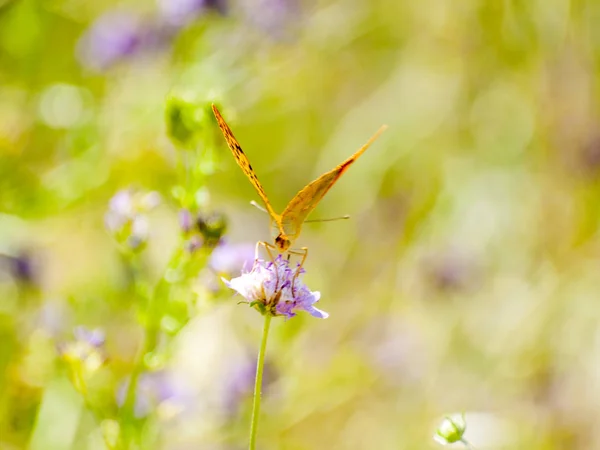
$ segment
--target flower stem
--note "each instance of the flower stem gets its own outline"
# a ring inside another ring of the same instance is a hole
[[[256,440],[260,410],[262,385],[262,381],[267,341],[272,316],[269,314],[265,314],[265,320],[264,324],[261,344],[257,360],[257,364],[255,382],[250,434],[249,450],[255,450],[256,446]]]
[[[466,439],[462,438],[460,440],[465,446],[468,450],[474,450],[474,448]]]
[[[138,261],[131,258],[130,262],[134,276],[133,282],[135,289],[135,293],[141,303],[145,305],[145,320],[143,341],[135,360],[133,369],[126,392],[124,402],[121,409],[121,447],[125,449],[132,448],[135,440],[139,439],[140,431],[135,419],[135,408],[138,384],[141,376],[146,369],[146,357],[153,352],[156,348],[160,333],[160,321],[163,313],[162,306],[168,299],[170,285],[165,278],[168,268],[149,295],[145,293],[139,277]],[[178,250],[173,255],[167,267],[175,267],[182,254],[182,250]]]

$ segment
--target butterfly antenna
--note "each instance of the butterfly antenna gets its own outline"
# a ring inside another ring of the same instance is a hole
[[[346,216],[334,217],[336,218],[320,219],[306,220],[305,223],[309,223],[326,222],[350,219],[350,215],[344,215]]]
[[[254,200],[250,202],[251,205],[262,211],[266,213],[268,213],[268,211],[255,201]]]

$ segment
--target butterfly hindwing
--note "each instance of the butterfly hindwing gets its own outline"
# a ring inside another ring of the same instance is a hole
[[[336,168],[322,175],[302,189],[288,204],[281,217],[281,221],[284,233],[291,239],[296,238],[300,233],[301,227],[307,217],[313,210],[343,172]]]
[[[341,176],[366,150],[379,136],[387,127],[382,126],[359,150],[343,162],[330,171],[322,175],[310,183],[300,191],[296,195],[288,204],[281,216],[281,222],[284,230],[288,237],[293,238],[297,237],[300,232],[301,227],[306,218],[312,211],[329,190]]]

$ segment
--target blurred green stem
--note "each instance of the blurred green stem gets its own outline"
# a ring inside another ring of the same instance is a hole
[[[462,438],[460,441],[463,443],[468,450],[474,450],[474,448],[466,439]]]
[[[143,343],[135,362],[126,394],[122,409],[122,413],[121,434],[124,448],[130,448],[136,431],[134,422],[135,416],[135,408],[137,389],[140,377],[146,366],[146,356],[155,350],[158,340],[162,310],[158,299],[162,299],[165,304],[169,289],[169,283],[166,278],[169,269],[176,266],[182,254],[181,250],[175,252],[169,263],[165,272],[155,287],[154,292],[146,299],[146,316]],[[131,258],[132,273],[135,277],[134,281],[137,296],[141,299],[142,290],[139,289],[138,266],[137,261]]]
[[[255,381],[253,402],[249,449],[251,450],[255,450],[256,446],[256,440],[260,410],[262,385],[262,381],[267,341],[272,317],[270,314],[265,314],[265,319],[261,344],[258,356]]]
[[[147,297],[143,343],[135,362],[126,394],[122,409],[121,438],[124,449],[131,448],[134,438],[140,430],[135,420],[135,408],[137,389],[140,377],[146,368],[148,355],[156,351],[161,331],[161,321],[166,313],[173,285],[177,283],[184,283],[199,272],[200,268],[206,264],[211,254],[208,250],[198,254],[192,259],[186,253],[182,243],[171,258],[161,278],[157,283],[151,295],[143,295],[143,290],[135,289],[139,298]],[[173,274],[178,271],[182,278]]]

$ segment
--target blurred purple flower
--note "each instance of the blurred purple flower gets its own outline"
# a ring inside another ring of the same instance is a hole
[[[261,28],[275,38],[281,39],[287,37],[288,32],[291,25],[298,21],[300,10],[296,0],[255,0],[252,8],[249,13],[250,19],[255,25]]]
[[[181,230],[184,236],[188,238],[186,245],[188,251],[192,252],[203,246],[213,248],[221,243],[222,237],[225,233],[227,228],[227,221],[224,215],[219,213],[204,214],[198,213],[193,213],[186,209],[182,209],[179,213],[179,222]]]
[[[63,302],[52,299],[45,299],[37,312],[36,327],[42,329],[50,335],[55,337],[61,335],[66,326],[70,310]]]
[[[232,415],[236,412],[241,402],[252,392],[256,369],[256,362],[247,361],[243,364],[241,364],[229,371],[225,383],[225,387],[223,401],[223,406],[226,412]]]
[[[58,344],[58,350],[64,360],[71,364],[77,372],[84,371],[88,373],[92,373],[101,367],[104,363],[106,359],[104,348],[105,339],[103,331],[99,329],[91,330],[82,326],[78,326],[73,331],[74,341]]]
[[[91,347],[99,348],[104,345],[105,341],[105,337],[104,333],[101,329],[97,329],[91,330],[83,326],[79,326],[74,329],[73,333],[75,337],[79,341],[83,341],[88,343]]]
[[[364,351],[367,356],[382,373],[383,378],[394,385],[412,385],[423,379],[428,367],[427,354],[422,343],[422,338],[419,328],[408,322],[390,322],[386,319],[378,318],[369,325],[369,332],[377,336],[375,340],[366,339]]]
[[[185,249],[190,253],[192,253],[199,249],[203,246],[203,240],[200,236],[194,235],[189,238],[185,243]]]
[[[320,298],[320,293],[311,291],[300,279],[304,271],[301,267],[290,269],[288,260],[279,255],[274,262],[267,262],[257,259],[251,272],[244,273],[239,277],[229,280],[223,279],[226,285],[244,297],[250,305],[257,308],[261,313],[276,316],[284,316],[288,319],[295,316],[297,310],[303,310],[317,318],[327,318],[329,314],[313,306]]]
[[[255,257],[255,246],[249,243],[233,244],[221,241],[213,251],[210,258],[209,265],[215,272],[225,274],[232,274],[251,266]]]
[[[26,250],[23,250],[14,255],[0,254],[0,269],[4,269],[12,277],[17,281],[27,284],[35,284],[38,280],[38,265],[32,253]]]
[[[243,402],[252,395],[255,380],[256,370],[256,359],[248,359],[231,368],[225,380],[225,387],[223,399],[223,407],[226,413],[230,415],[235,415]],[[264,395],[277,376],[272,364],[268,361],[265,362],[263,377],[263,385],[261,391]]]
[[[179,221],[180,227],[183,233],[189,233],[192,229],[194,225],[194,219],[191,213],[188,209],[181,209],[179,212]]]
[[[78,58],[83,66],[97,71],[105,69],[119,60],[135,53],[140,49],[144,33],[140,17],[132,12],[114,10],[106,13],[98,18],[80,39],[77,49]]]
[[[118,192],[111,199],[109,203],[109,208],[105,216],[105,224],[107,228],[120,243],[126,243],[130,248],[134,249],[138,248],[147,241],[149,230],[149,225],[145,213],[156,207],[160,202],[160,195],[155,192],[144,193],[135,191],[131,189],[127,189]]]
[[[477,272],[474,261],[466,255],[460,252],[455,251],[451,251],[443,254],[439,254],[434,257],[430,257],[426,263],[429,267],[427,269],[432,283],[439,291],[458,291],[467,290],[473,283],[476,279]]]
[[[193,20],[203,12],[209,9],[213,9],[223,14],[227,11],[226,0],[157,0],[161,17],[171,26],[178,27],[184,26]]]
[[[111,10],[100,16],[88,29],[80,39],[76,50],[77,58],[84,67],[96,71],[103,71],[123,59],[136,55],[147,50],[163,47],[170,42],[179,29],[193,20],[206,10],[213,9],[225,15],[227,8],[226,0],[158,0],[159,17],[145,18],[131,11],[119,10]]]
[[[226,233],[228,223],[226,217],[221,213],[216,212],[208,214],[198,214],[196,221],[196,224],[204,240],[204,243],[210,247],[215,247],[221,242],[222,236]]]
[[[199,279],[200,285],[209,291],[215,294],[221,291],[223,286],[219,279],[220,276],[231,276],[251,266],[254,261],[254,246],[248,243],[236,244],[230,244],[222,238],[211,253],[207,266],[200,272]],[[196,236],[193,236],[188,242],[188,246],[194,245],[192,239],[196,238],[201,239]]]
[[[212,251],[207,266],[199,273],[199,284],[206,290],[215,294],[219,292],[223,289],[223,285],[219,279],[222,276],[230,276],[252,266],[255,258],[255,249],[253,245],[248,243],[235,244],[231,244],[222,238],[217,245]],[[188,248],[195,244],[194,238],[200,241],[200,244],[192,249],[197,249],[204,241],[199,236],[194,236],[187,242]]]
[[[139,418],[148,416],[152,412],[156,412],[163,418],[172,418],[192,406],[193,400],[190,388],[178,377],[172,373],[164,370],[155,372],[142,374],[138,382],[134,410],[135,416]],[[129,380],[120,386],[117,395],[118,404],[122,406],[126,397],[129,384]]]
[[[584,146],[581,152],[579,164],[579,168],[584,175],[590,178],[597,177],[600,172],[600,135],[596,135]]]
[[[228,5],[227,0],[205,0],[205,7],[209,9],[212,9],[222,14],[226,14],[228,10]]]

